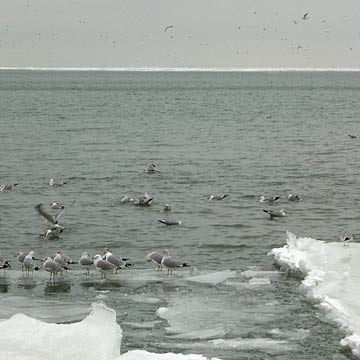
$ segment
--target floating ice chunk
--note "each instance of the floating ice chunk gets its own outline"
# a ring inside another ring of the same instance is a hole
[[[139,329],[153,329],[159,327],[163,322],[159,320],[154,320],[156,321],[151,321],[145,322],[147,321],[139,322],[124,322],[121,324],[128,326],[132,328]]]
[[[268,278],[251,278],[253,279],[249,279],[249,284],[253,286],[264,285],[270,285],[271,283],[270,279]]]
[[[161,304],[165,302],[163,299],[155,297],[150,297],[146,294],[138,294],[140,295],[135,295],[128,297],[135,302],[148,304],[157,305]]]
[[[207,340],[219,338],[225,336],[226,332],[226,329],[222,326],[219,327],[211,329],[206,329],[200,330],[184,333],[173,335],[170,337],[173,339],[196,340]]]
[[[276,337],[281,338],[292,340],[300,340],[305,338],[310,335],[310,330],[308,329],[298,329],[290,330],[288,329],[285,331],[284,331],[277,328],[273,329],[268,332],[272,337]]]
[[[74,358],[74,354],[78,354],[81,350],[81,358],[88,359],[114,359],[120,355],[120,347],[122,335],[122,331],[116,321],[116,314],[114,310],[108,308],[102,304],[93,304],[89,315],[83,320],[79,322],[70,324],[61,324],[45,323],[22,314],[16,314],[9,319],[0,323],[0,359],[6,359],[47,360],[52,357],[61,360]]]
[[[351,347],[355,356],[360,356],[360,311],[360,304],[358,300],[360,295],[360,285],[359,281],[360,273],[360,244],[356,243],[352,243],[349,247],[344,247],[341,241],[328,243],[309,238],[297,238],[294,234],[287,232],[287,245],[281,248],[273,249],[270,253],[273,257],[275,262],[282,268],[301,272],[304,277],[302,284],[303,289],[305,289],[309,298],[314,299],[320,303],[320,308],[326,311],[327,316],[336,321],[349,332],[354,334],[342,340],[341,345]]]
[[[189,277],[184,280],[186,280],[192,282],[202,283],[205,284],[216,285],[223,282],[228,279],[236,276],[236,271],[226,270],[224,271],[216,272],[208,274]]]
[[[268,338],[255,338],[251,339],[241,338],[237,338],[235,339],[218,339],[209,341],[218,349],[225,350],[260,350],[267,353],[276,354],[289,352],[294,350],[294,346],[289,345],[286,341],[282,340],[276,340]]]
[[[262,271],[249,270],[241,272],[241,275],[246,277],[247,278],[272,278],[281,276],[284,273],[277,271]]]
[[[162,354],[150,353],[143,350],[134,350],[128,352],[124,354],[118,359],[115,360],[140,360],[138,359],[145,360],[207,360],[207,358],[201,355],[193,354],[186,355],[180,354],[168,353]],[[212,360],[219,360],[221,359],[212,358]]]
[[[352,335],[346,337],[340,341],[340,345],[345,348],[349,348],[351,349],[353,354],[357,357],[360,357],[360,336],[356,334],[352,334]]]

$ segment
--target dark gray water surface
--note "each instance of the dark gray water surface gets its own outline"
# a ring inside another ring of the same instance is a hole
[[[124,331],[122,351],[141,348],[156,352],[200,353],[225,359],[344,359],[338,345],[343,333],[333,324],[328,322],[298,289],[300,280],[276,273],[269,275],[260,272],[273,270],[272,260],[267,254],[272,248],[284,245],[286,230],[321,240],[336,241],[344,226],[356,235],[359,231],[359,139],[350,139],[347,135],[359,132],[360,73],[353,72],[214,73],[208,72],[110,72],[0,71],[0,183],[20,183],[14,191],[0,193],[0,253],[12,259],[12,270],[0,275],[1,317],[6,318],[18,311],[43,319],[45,308],[49,315],[48,321],[73,321],[83,317],[90,302],[101,300],[117,311],[118,320]],[[76,266],[54,284],[48,282],[48,275],[42,270],[27,278],[13,257],[17,252],[34,250],[40,258],[63,250],[77,261],[82,252],[101,253],[106,245],[115,253],[130,258],[135,266],[104,281],[95,271],[88,277]],[[33,207],[39,203],[49,204],[52,200],[68,204],[62,219],[65,230],[58,241],[50,241],[38,235],[47,227]],[[191,263],[190,269],[181,269],[171,276],[156,272],[154,265],[145,261],[145,255],[152,250],[161,251],[168,248],[174,258]],[[186,282],[188,276],[226,270],[236,270],[235,277],[217,285]],[[121,195],[140,196],[146,191],[154,196],[153,206],[146,208],[120,205]],[[176,313],[170,327],[166,320],[150,324],[148,330],[139,325],[159,320],[156,312],[159,307],[165,307]],[[262,209],[286,209],[287,218],[271,221]],[[225,333],[200,339],[189,335],[207,329],[222,329]],[[282,197],[277,205],[269,206],[258,202],[259,195]],[[156,221],[163,217],[170,217],[183,221],[181,226],[166,226]],[[66,186],[57,189],[47,185],[50,177],[67,182]],[[148,176],[146,169],[149,162],[155,162],[160,173]],[[209,194],[230,194],[224,201],[208,201]],[[287,202],[288,193],[297,193],[304,199],[298,203]],[[233,347],[212,342],[213,338],[238,341]],[[255,275],[270,280],[268,284],[252,282]],[[172,204],[172,214],[165,214],[162,210],[164,203]],[[247,270],[256,271],[250,278],[240,273]]]

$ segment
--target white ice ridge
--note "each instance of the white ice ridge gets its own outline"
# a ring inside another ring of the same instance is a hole
[[[360,244],[354,242],[348,246],[344,246],[342,242],[329,242],[319,241],[308,237],[302,238],[298,238],[293,234],[287,231],[287,245],[281,248],[275,248],[268,254],[273,256],[274,262],[283,270],[287,270],[300,272],[305,276],[302,285],[307,292],[309,297],[319,302],[321,307],[325,310],[328,316],[340,324],[349,335],[341,341],[341,345],[351,348],[354,355],[360,357],[360,304],[359,300],[360,294]]]
[[[46,323],[20,313],[16,314],[9,319],[0,322],[0,360],[47,360],[51,359],[62,360],[68,359],[79,360],[168,360],[207,360],[202,355],[186,355],[169,353],[165,354],[150,353],[140,350],[134,350],[121,355],[120,348],[122,337],[122,331],[116,320],[116,312],[101,303],[92,304],[90,313],[83,321],[67,324]]]

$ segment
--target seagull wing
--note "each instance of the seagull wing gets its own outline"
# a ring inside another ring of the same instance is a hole
[[[47,221],[53,224],[56,224],[57,220],[50,214],[45,211],[43,205],[44,204],[39,204],[35,206],[35,207],[39,214],[43,216]]]
[[[65,210],[62,210],[62,211],[55,215],[54,219],[56,223],[57,223],[59,219],[63,214]]]

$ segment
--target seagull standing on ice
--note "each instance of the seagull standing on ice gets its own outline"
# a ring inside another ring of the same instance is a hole
[[[163,256],[156,252],[157,251],[153,251],[146,255],[146,257],[147,261],[151,261],[155,264],[157,265],[157,270],[160,271],[162,270],[162,266],[161,261],[162,263]]]
[[[181,263],[176,261],[172,259],[170,255],[169,250],[165,249],[163,252],[163,257],[161,263],[162,266],[167,269],[167,274],[172,274],[174,268],[175,269],[176,268],[189,266],[189,264],[187,263]]]
[[[345,230],[343,230],[340,235],[340,238],[344,245],[345,246],[349,246],[349,244],[352,240],[353,242],[353,238],[352,234]]]

